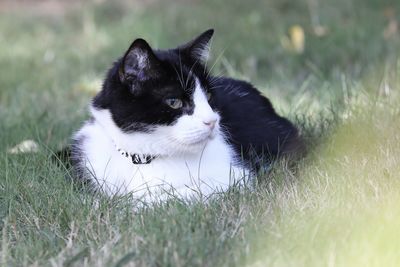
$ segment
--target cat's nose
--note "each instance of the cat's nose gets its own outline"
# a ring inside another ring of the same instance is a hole
[[[217,119],[212,119],[208,120],[204,120],[203,123],[207,126],[211,128],[209,129],[214,129],[215,125],[216,125]]]

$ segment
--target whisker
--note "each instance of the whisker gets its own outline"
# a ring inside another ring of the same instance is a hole
[[[174,69],[176,73],[181,86],[182,86],[183,89],[184,86],[183,81],[181,76],[179,72],[178,71],[174,65],[173,68]]]
[[[208,79],[213,69],[216,65],[216,63],[220,60],[221,60],[222,57],[226,49],[226,48],[227,47],[223,48],[219,55],[217,57],[210,69],[207,72],[206,79]]]

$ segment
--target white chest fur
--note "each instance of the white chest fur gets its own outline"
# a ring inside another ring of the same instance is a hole
[[[204,149],[196,153],[185,153],[181,155],[163,156],[158,157],[148,164],[133,164],[131,160],[121,155],[110,137],[101,125],[95,121],[87,124],[77,133],[75,138],[83,137],[80,149],[83,155],[82,162],[87,172],[107,194],[122,194],[130,192],[139,197],[143,197],[148,200],[164,198],[173,192],[177,196],[186,198],[194,196],[208,196],[214,192],[224,190],[234,183],[244,179],[248,172],[242,168],[233,166],[233,157],[232,150],[220,134],[205,144]]]
[[[150,200],[164,198],[170,194],[172,190],[175,195],[186,198],[194,196],[208,196],[214,192],[224,190],[234,183],[244,180],[248,174],[248,171],[234,165],[234,152],[226,142],[219,128],[219,115],[212,110],[198,81],[193,96],[195,107],[192,114],[182,115],[173,125],[154,125],[150,132],[139,132],[127,133],[122,131],[115,123],[109,110],[91,107],[91,113],[94,120],[85,124],[74,137],[78,142],[81,166],[90,178],[95,180],[102,189],[109,194],[125,193],[130,192],[139,197],[143,197]],[[131,160],[121,155],[117,147],[132,154],[158,155],[150,164],[133,164]]]

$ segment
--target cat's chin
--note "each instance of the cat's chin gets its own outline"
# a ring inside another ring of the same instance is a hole
[[[215,138],[215,135],[210,135],[206,137],[192,142],[183,142],[185,143],[180,142],[178,146],[175,147],[175,149],[177,149],[181,151],[182,152],[191,154],[196,153],[203,150],[205,146],[206,146],[208,142]]]
[[[212,135],[214,134],[210,135],[206,138],[202,140],[195,142],[194,142],[190,145],[194,147],[200,147],[198,148],[203,149],[205,145],[207,145],[208,142],[212,141],[215,137],[217,135]]]
[[[200,146],[204,146],[210,139],[210,137],[207,138],[199,141],[194,142],[187,144],[190,146],[195,146],[193,147]]]

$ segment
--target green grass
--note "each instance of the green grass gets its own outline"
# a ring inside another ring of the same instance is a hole
[[[24,8],[5,12],[0,5],[0,247],[0,265],[5,266],[399,266],[400,234],[400,43],[399,31],[387,34],[390,21],[400,23],[400,4],[395,1],[361,0],[328,0],[208,1],[143,1],[125,6],[119,2],[103,3],[87,2],[62,14],[50,11],[39,12]],[[251,81],[271,99],[279,112],[297,122],[310,148],[308,157],[295,164],[283,160],[276,163],[269,174],[261,177],[257,189],[235,188],[205,203],[199,201],[188,204],[177,200],[137,209],[135,200],[128,196],[108,198],[83,192],[66,179],[66,171],[55,166],[50,159],[52,152],[66,144],[71,134],[86,117],[86,105],[113,60],[120,56],[134,38],[143,37],[156,47],[166,48],[175,46],[210,27],[216,28],[212,49],[213,73],[233,76]],[[281,43],[292,25],[300,25],[305,31],[305,53],[296,54],[286,50]],[[32,139],[40,144],[40,152],[14,155],[5,151],[26,139]],[[315,36],[314,30],[319,24],[329,30],[325,36]]]

